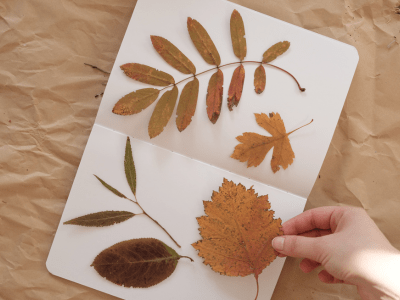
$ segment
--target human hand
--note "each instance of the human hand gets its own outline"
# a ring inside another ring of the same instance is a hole
[[[300,257],[304,258],[300,264],[301,271],[308,273],[321,265],[326,269],[318,274],[319,279],[326,283],[343,283],[357,285],[359,295],[365,300],[386,299],[400,299],[400,252],[394,248],[363,209],[347,207],[321,207],[309,210],[285,222],[282,227],[284,235],[276,238],[272,241],[272,245],[281,257],[285,256]]]

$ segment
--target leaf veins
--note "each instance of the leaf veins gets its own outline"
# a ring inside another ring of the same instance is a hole
[[[158,97],[160,91],[158,89],[150,88],[144,88],[146,89],[141,89],[133,92],[126,95],[117,102],[114,107],[112,112],[116,114],[123,115],[130,115],[138,113],[152,104]]]
[[[227,102],[229,110],[232,111],[233,106],[237,106],[241,98],[243,87],[245,76],[245,70],[242,64],[241,64],[234,70],[228,92],[228,102]]]
[[[234,53],[240,60],[241,61],[245,58],[247,50],[246,42],[244,25],[243,20],[239,12],[235,9],[232,13],[230,21],[230,28],[232,44],[234,52]]]
[[[206,100],[207,108],[207,113],[210,120],[214,125],[219,117],[221,109],[222,104],[223,88],[223,73],[219,68],[218,71],[211,76],[208,87]]]
[[[121,66],[120,67],[128,77],[129,77],[140,82],[149,84],[157,86],[167,86],[175,83],[174,78],[170,75],[164,72],[158,70],[149,66],[136,63],[128,63]]]
[[[93,213],[86,215],[64,222],[64,224],[78,225],[82,226],[91,227],[101,227],[113,225],[127,220],[135,216],[135,214],[131,212],[125,211],[103,211],[101,212]]]
[[[176,123],[177,127],[180,132],[184,130],[191,122],[193,116],[195,112],[197,103],[199,88],[199,81],[195,76],[194,79],[185,85],[180,96],[176,114],[177,114]]]

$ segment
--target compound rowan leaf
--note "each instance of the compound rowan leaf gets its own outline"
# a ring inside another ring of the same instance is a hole
[[[195,76],[194,79],[185,85],[180,96],[176,114],[177,114],[176,123],[177,127],[180,132],[184,130],[190,123],[195,112],[197,103],[199,88],[199,81]]]
[[[214,44],[209,35],[203,26],[197,21],[189,17],[188,16],[187,23],[188,31],[191,38],[196,48],[205,61],[209,64],[219,66],[221,62],[220,56]]]
[[[256,120],[259,125],[270,133],[273,137],[269,137],[250,132],[246,132],[235,138],[241,143],[236,146],[231,157],[240,161],[243,162],[247,161],[247,167],[257,167],[263,160],[272,147],[274,147],[271,163],[272,172],[276,173],[280,169],[279,165],[285,169],[292,164],[295,156],[290,143],[288,136],[295,131],[311,123],[313,120],[309,123],[287,133],[283,121],[278,113],[270,113],[268,117],[264,112],[260,114],[255,114]]]
[[[158,97],[160,91],[158,89],[150,88],[144,88],[146,89],[141,89],[128,94],[121,98],[115,105],[112,111],[113,113],[121,115],[130,115],[138,113],[152,104]]]
[[[166,62],[179,71],[185,74],[196,74],[196,69],[194,65],[179,49],[166,39],[159,36],[151,36],[151,39],[153,46],[156,50],[163,58]]]
[[[236,184],[224,178],[223,183],[218,192],[214,191],[210,201],[203,201],[206,216],[198,217],[199,229],[202,239],[191,245],[198,251],[198,255],[204,258],[204,264],[209,265],[214,271],[224,275],[233,276],[246,276],[254,273],[257,283],[257,296],[258,294],[258,275],[277,257],[272,246],[272,239],[283,234],[281,230],[281,219],[274,219],[274,211],[270,210],[271,206],[268,200],[268,195],[260,196],[255,192],[253,188],[247,189],[241,184]]]
[[[207,109],[207,113],[210,120],[214,125],[219,117],[221,109],[222,104],[223,88],[223,73],[219,68],[218,71],[211,76],[208,87],[206,99]]]
[[[266,51],[264,53],[262,62],[264,63],[268,63],[274,60],[279,56],[286,52],[288,49],[290,45],[290,42],[286,41],[282,42],[279,42],[272,46]]]
[[[266,76],[265,69],[261,64],[260,66],[256,68],[254,75],[254,81],[255,91],[257,94],[261,94],[264,91],[266,83]]]
[[[148,129],[148,133],[151,139],[158,136],[164,129],[171,117],[178,97],[178,89],[175,85],[172,90],[165,92],[157,103],[149,122]]]
[[[104,278],[118,285],[122,285],[125,287],[133,287],[146,288],[158,284],[170,276],[174,271],[177,265],[179,259],[183,257],[179,255],[171,248],[159,240],[152,238],[140,238],[124,241],[116,244],[104,250],[98,254],[91,265]]]
[[[228,102],[227,102],[229,110],[232,111],[233,106],[237,106],[241,98],[245,76],[245,70],[242,64],[241,64],[234,70],[228,92]]]
[[[149,66],[136,63],[128,63],[121,66],[120,67],[128,77],[129,77],[140,82],[149,84],[157,86],[167,86],[175,83],[174,78],[170,75],[164,72],[158,70]]]
[[[135,216],[135,214],[127,211],[103,211],[101,212],[93,213],[76,218],[70,220],[63,223],[66,224],[77,225],[89,227],[99,227],[110,226],[127,220]]]
[[[234,53],[240,60],[241,61],[245,58],[247,51],[246,41],[245,34],[245,30],[243,20],[239,12],[235,9],[232,13],[230,21],[230,28],[232,44],[234,52]]]

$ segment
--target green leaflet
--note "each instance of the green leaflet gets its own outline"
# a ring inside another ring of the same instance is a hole
[[[245,34],[245,30],[243,20],[240,14],[236,9],[232,13],[230,21],[230,28],[232,44],[234,52],[234,53],[240,60],[241,61],[245,58],[247,51],[246,41]]]
[[[94,175],[102,184],[104,186],[109,190],[112,192],[116,195],[122,198],[126,198],[126,196],[111,186],[109,185],[96,175]]]
[[[133,158],[131,146],[129,137],[127,137],[125,152],[124,162],[124,166],[126,178],[129,186],[130,186],[132,192],[136,197],[136,172],[134,163]]]
[[[157,86],[167,86],[175,83],[174,78],[170,75],[166,73],[146,65],[135,63],[128,63],[121,66],[120,67],[128,77],[129,77],[140,82],[149,84]]]
[[[117,102],[114,107],[112,112],[116,114],[123,115],[130,115],[138,113],[152,104],[158,97],[160,91],[158,89],[150,88],[144,88],[146,89],[141,89],[133,92],[126,95]]]
[[[110,226],[127,220],[135,216],[135,214],[131,212],[125,211],[103,211],[86,215],[64,222],[64,224],[78,225],[82,226],[91,227],[101,227]]]

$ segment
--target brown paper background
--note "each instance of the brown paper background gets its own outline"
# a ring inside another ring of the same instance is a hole
[[[49,274],[44,265],[86,143],[92,127],[101,98],[95,96],[104,90],[108,76],[83,64],[87,62],[110,71],[136,3],[132,0],[29,0],[1,0],[0,5],[0,300],[31,299],[54,299],[73,300],[112,299],[116,298]],[[349,205],[364,207],[394,246],[400,250],[400,228],[399,224],[400,166],[400,49],[397,41],[388,46],[396,37],[400,41],[400,15],[394,13],[396,0],[234,0],[234,2],[271,16],[355,46],[359,53],[360,61],[330,147],[320,173],[307,203],[306,209],[327,205]],[[272,299],[319,299],[359,299],[354,287],[343,285],[330,285],[319,282],[316,271],[304,275],[298,268],[299,260],[288,257]]]

